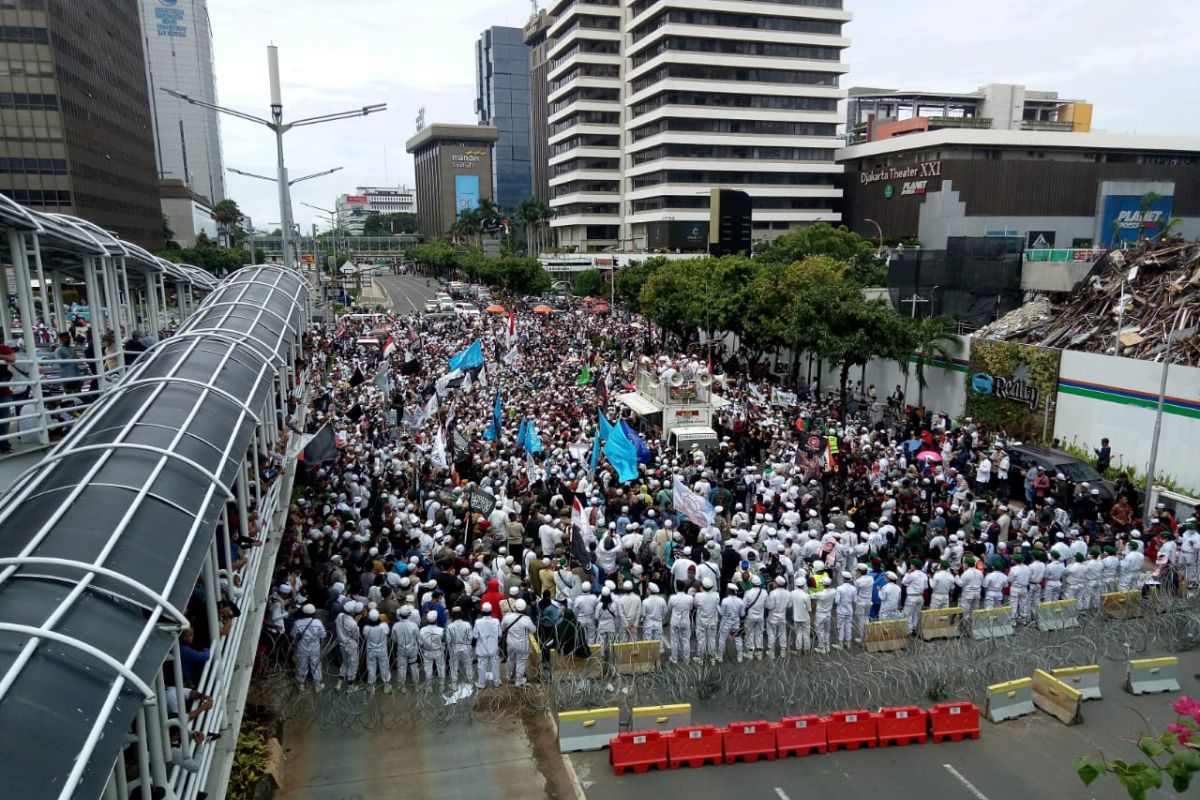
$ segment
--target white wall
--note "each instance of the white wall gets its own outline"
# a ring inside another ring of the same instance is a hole
[[[1113,464],[1131,465],[1144,473],[1149,462],[1162,369],[1159,363],[1065,350],[1062,355],[1055,436],[1077,446],[1091,449],[1099,446],[1101,438],[1109,438],[1113,453]],[[1166,393],[1168,398],[1176,398],[1184,407],[1165,407],[1155,473],[1170,476],[1178,484],[1193,491],[1200,489],[1200,368],[1171,366]]]

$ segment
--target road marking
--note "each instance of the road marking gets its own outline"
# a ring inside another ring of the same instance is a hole
[[[790,800],[789,796],[785,792],[782,788],[776,786],[774,790],[779,800]]]
[[[950,764],[943,764],[943,767],[953,776],[978,800],[989,800],[986,796]]]

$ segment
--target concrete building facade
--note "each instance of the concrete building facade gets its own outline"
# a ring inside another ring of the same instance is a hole
[[[335,203],[338,224],[352,235],[362,235],[367,220],[373,216],[402,213],[417,214],[416,191],[409,187],[360,187],[356,188],[354,194],[344,194],[339,196]]]
[[[562,0],[551,7],[549,91],[552,201],[559,244],[585,251],[646,248],[651,227],[664,222],[691,224],[709,220],[709,190],[715,187],[745,190],[753,198],[755,240],[768,239],[815,221],[839,222],[840,168],[835,162],[841,75],[847,71],[840,54],[849,44],[841,29],[852,17],[838,0],[804,0],[800,2],[701,0]]]
[[[60,0],[24,0],[0,5],[0,57],[9,67],[0,73],[0,191],[20,203],[45,211],[78,215],[141,246],[157,250],[164,245],[154,149],[154,141],[137,0],[82,4]]]
[[[520,28],[493,26],[482,33],[476,43],[476,111],[478,124],[497,128],[499,135],[492,152],[492,192],[494,201],[503,209],[510,212],[522,201],[531,196],[531,94],[529,53]]]
[[[903,91],[856,87],[850,88],[847,104],[846,127],[848,143],[857,144],[918,132],[951,128],[958,129],[1065,132],[1087,133],[1091,130],[1093,106],[1085,101],[1060,98],[1056,91],[1030,90],[1019,84],[987,84],[972,92]]]
[[[421,129],[406,142],[406,150],[414,156],[418,224],[421,235],[427,239],[445,235],[455,223],[459,211],[477,208],[481,199],[492,199],[492,149],[500,134],[496,127],[450,124],[431,124]]]
[[[207,0],[176,0],[168,4],[157,0],[138,0],[144,49],[146,54],[145,73],[152,112],[155,153],[160,179],[182,181],[188,188],[214,205],[225,198],[224,172],[218,112],[180,101],[161,90],[171,89],[210,104],[217,104],[211,23],[208,15]]]

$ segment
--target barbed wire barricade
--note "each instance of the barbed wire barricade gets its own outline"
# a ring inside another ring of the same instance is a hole
[[[289,640],[276,639],[260,662],[259,695],[288,723],[349,730],[396,729],[415,723],[438,726],[466,720],[485,721],[537,713],[601,707],[630,707],[690,703],[710,711],[761,718],[961,700],[983,703],[987,685],[1031,675],[1035,670],[1092,664],[1113,666],[1147,654],[1180,653],[1200,646],[1200,600],[1144,600],[1144,617],[1114,621],[1097,614],[1080,616],[1078,627],[1046,632],[1025,624],[1009,637],[977,640],[968,636],[932,641],[909,637],[905,651],[867,653],[859,646],[823,654],[807,653],[739,662],[728,656],[720,663],[664,663],[644,673],[623,674],[601,656],[574,661],[569,674],[551,674],[544,665],[540,678],[520,687],[507,682],[501,687],[475,690],[473,680],[458,687],[408,686],[401,691],[394,680],[392,693],[364,685],[361,678],[350,688],[336,689],[338,669],[334,645],[323,653],[325,689],[299,688],[294,677],[294,654]]]

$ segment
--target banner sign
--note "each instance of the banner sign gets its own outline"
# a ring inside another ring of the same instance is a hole
[[[1054,431],[1054,401],[1057,391],[1061,350],[1016,343],[973,339],[968,370],[965,415],[985,423],[992,430],[1004,429],[1009,437],[1025,441],[1040,441]]]

